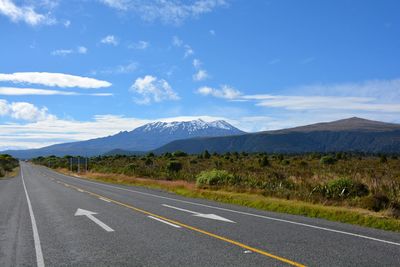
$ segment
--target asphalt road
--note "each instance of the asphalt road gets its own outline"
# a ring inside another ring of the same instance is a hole
[[[128,186],[105,184],[62,175],[43,167],[35,166],[21,162],[21,176],[12,179],[0,180],[0,266],[304,266],[400,266],[400,234],[321,220],[262,211],[204,200],[186,198],[160,191]]]

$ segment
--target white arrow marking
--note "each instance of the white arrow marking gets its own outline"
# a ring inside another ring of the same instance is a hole
[[[176,225],[166,221],[160,219],[152,216],[148,216],[148,218],[150,218],[154,220],[157,220],[158,221],[174,227],[177,228],[181,228],[181,226]]]
[[[94,215],[98,213],[94,212],[78,208],[74,216],[85,216],[87,217],[101,227],[106,231],[109,232],[114,232],[114,230],[93,216]]]
[[[197,212],[191,211],[189,210],[176,207],[165,204],[162,204],[162,206],[178,210],[186,212],[193,214],[193,216],[199,217],[216,220],[233,223],[235,223],[235,222],[220,216],[215,214],[204,214]]]

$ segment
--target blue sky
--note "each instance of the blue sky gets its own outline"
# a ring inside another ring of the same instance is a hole
[[[371,1],[298,1],[280,0],[272,1],[218,0],[95,0],[77,1],[55,0],[0,0],[0,149],[39,147],[60,142],[82,140],[132,129],[153,120],[169,121],[202,118],[206,120],[223,119],[246,131],[268,130],[357,116],[371,119],[400,123],[400,1]]]

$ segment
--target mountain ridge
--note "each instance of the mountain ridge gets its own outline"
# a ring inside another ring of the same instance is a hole
[[[185,139],[193,137],[199,137],[224,136],[245,133],[224,121],[218,121],[206,122],[199,119],[190,121],[160,122],[152,122],[136,128],[131,131],[123,131],[111,136],[95,138],[89,140],[57,144],[37,149],[19,150],[11,150],[3,152],[19,158],[28,158],[40,156],[57,155],[55,156],[74,155],[91,156],[104,154],[110,151],[120,149],[130,151],[149,151],[155,149],[172,141],[180,139]]]
[[[196,138],[174,141],[153,151],[159,154],[179,150],[189,153],[200,153],[205,150],[212,152],[222,153],[235,151],[242,152],[296,153],[317,152],[350,151],[377,153],[383,152],[388,153],[400,153],[400,124],[388,123],[354,117],[330,122],[319,123],[286,129],[245,134],[236,136],[201,138]]]

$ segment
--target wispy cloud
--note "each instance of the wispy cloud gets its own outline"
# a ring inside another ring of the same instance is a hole
[[[125,65],[120,65],[113,67],[107,68],[100,70],[95,70],[90,73],[93,75],[104,74],[108,75],[115,74],[127,74],[134,73],[138,68],[139,64],[136,62],[131,62]]]
[[[240,98],[243,94],[241,92],[229,86],[225,85],[224,85],[220,87],[222,88],[216,89],[211,87],[203,86],[205,87],[200,87],[197,91],[197,93],[205,96],[210,95],[219,98],[229,99],[231,100]]]
[[[34,88],[26,88],[6,87],[0,87],[0,95],[16,96],[27,95],[76,95],[79,93],[73,92],[55,90],[38,89]]]
[[[198,59],[194,59],[192,63],[194,68],[197,69],[198,69],[202,66],[202,62]]]
[[[128,45],[128,48],[133,49],[144,50],[148,48],[150,44],[146,41],[140,40],[140,41],[132,43]]]
[[[101,43],[109,45],[117,46],[119,43],[118,38],[113,35],[108,35],[106,36],[100,40]]]
[[[192,46],[186,44],[185,46],[184,44],[184,58],[186,58],[193,55],[194,54],[194,50],[190,47]]]
[[[201,69],[197,71],[193,76],[193,80],[196,81],[202,81],[207,79],[208,77],[209,79],[209,75],[206,70]]]
[[[132,12],[133,14],[138,15],[145,21],[152,21],[159,20],[165,23],[172,24],[179,24],[188,18],[196,18],[204,14],[209,13],[216,9],[216,8],[228,6],[227,0],[189,0],[185,1],[179,0],[165,0],[161,1],[157,0],[100,0],[100,2],[112,8],[122,11]]]
[[[198,89],[198,93],[204,95],[210,95],[215,97],[238,101],[253,101],[257,106],[273,108],[282,108],[287,110],[308,111],[336,110],[345,111],[385,112],[397,113],[400,112],[400,106],[398,103],[400,95],[399,91],[400,85],[400,79],[387,81],[386,80],[376,81],[369,81],[358,83],[353,83],[330,85],[320,85],[306,86],[297,88],[293,91],[302,92],[308,91],[313,93],[313,95],[279,95],[267,94],[247,95],[235,89],[225,86],[220,89],[216,89],[209,87],[202,87]],[[392,95],[391,101],[382,98],[379,94],[386,94],[388,93]],[[330,95],[325,95],[321,92],[342,92],[341,95],[334,94]],[[390,92],[398,92],[396,96]],[[321,95],[315,95],[318,91]],[[342,94],[346,91],[346,95]]]
[[[172,41],[173,46],[177,47],[181,47],[183,45],[183,41],[177,36],[173,36]]]
[[[94,96],[111,96],[114,94],[108,93],[93,93],[85,94],[76,92],[68,91],[53,90],[45,89],[31,88],[9,87],[0,87],[0,95],[14,96],[33,95],[49,96],[54,95],[75,96],[81,95]]]
[[[93,89],[95,88],[110,87],[112,84],[106,81],[91,78],[72,75],[60,73],[36,72],[17,72],[19,73],[5,74],[0,73],[0,81],[7,82],[17,83],[38,84],[46,86],[69,87],[75,87]]]
[[[79,46],[75,49],[58,49],[51,52],[51,55],[56,56],[66,56],[72,54],[85,54],[89,51],[88,50],[85,46]]]
[[[155,77],[150,75],[147,75],[141,78],[137,78],[129,90],[141,96],[134,101],[139,104],[149,104],[153,102],[159,102],[167,100],[179,100],[179,96],[172,88],[166,80]]]
[[[18,22],[22,21],[32,26],[43,25],[47,25],[56,24],[56,19],[52,18],[47,14],[42,14],[35,11],[35,7],[32,5],[20,6],[16,5],[13,1],[9,0],[0,0],[0,14],[4,15],[14,22]]]

